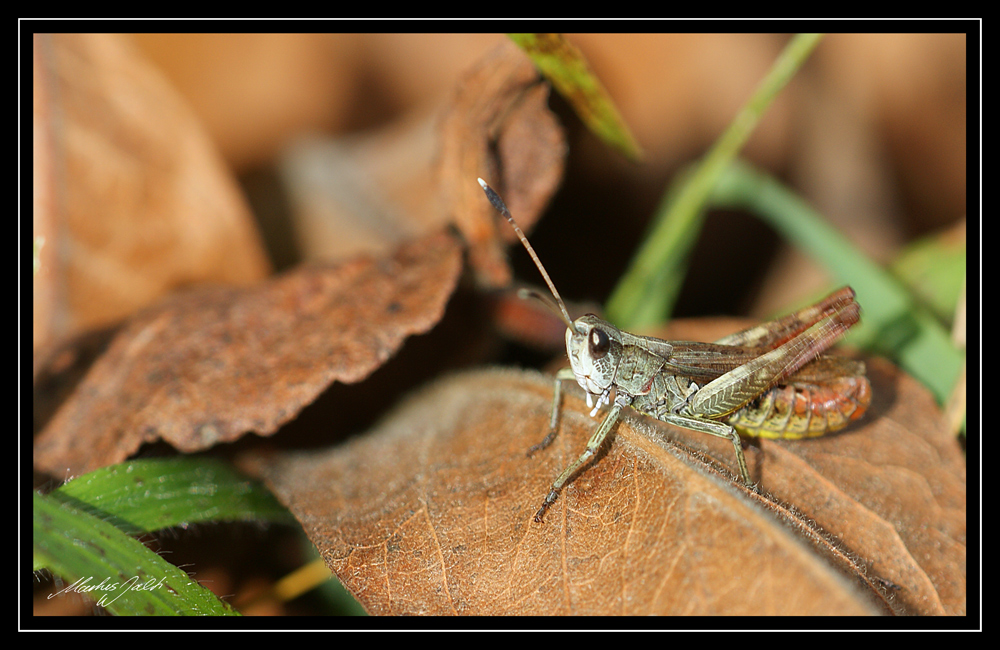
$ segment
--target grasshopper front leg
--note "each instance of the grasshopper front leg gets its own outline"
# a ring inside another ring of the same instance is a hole
[[[576,379],[571,368],[563,368],[557,372],[554,383],[553,399],[550,417],[550,426],[549,431],[545,438],[539,443],[528,449],[527,456],[530,457],[536,452],[548,447],[554,439],[557,433],[562,391],[561,386],[563,380]]]
[[[560,492],[572,476],[597,453],[610,431],[617,421],[623,408],[629,405],[633,400],[632,396],[620,392],[615,399],[614,404],[601,424],[589,440],[586,448],[579,458],[568,466],[553,483],[540,508],[535,515],[534,520],[538,523],[542,522],[546,511],[557,499]]]

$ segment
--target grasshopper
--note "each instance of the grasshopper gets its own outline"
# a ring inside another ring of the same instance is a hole
[[[820,436],[842,428],[865,413],[872,395],[863,362],[820,355],[859,321],[860,311],[853,289],[845,286],[815,304],[765,324],[743,330],[712,343],[670,341],[630,334],[591,314],[572,320],[555,286],[535,252],[498,194],[480,178],[479,182],[493,206],[508,220],[540,271],[556,302],[537,292],[521,290],[543,301],[567,324],[566,345],[571,367],[557,372],[548,436],[528,451],[528,456],[552,443],[557,431],[562,380],[574,379],[585,391],[592,418],[605,403],[612,406],[587,444],[585,451],[556,478],[534,518],[538,523],[576,472],[596,455],[626,406],[667,423],[731,440],[743,483],[755,490],[745,459],[740,436],[793,439]]]

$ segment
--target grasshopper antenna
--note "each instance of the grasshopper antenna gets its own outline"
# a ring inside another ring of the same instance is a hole
[[[523,232],[514,220],[509,210],[499,195],[482,179],[478,178],[479,183],[493,207],[505,217],[513,228],[542,275],[556,301],[558,312],[570,330],[576,330],[573,322],[553,282]],[[554,307],[550,301],[541,294],[530,290],[522,290],[523,292],[541,299],[544,304]]]

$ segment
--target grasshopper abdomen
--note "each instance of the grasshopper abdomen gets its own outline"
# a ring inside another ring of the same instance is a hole
[[[837,431],[863,416],[871,402],[872,394],[870,383],[864,375],[864,365],[859,363],[860,374],[828,378],[821,383],[794,381],[773,387],[731,415],[727,421],[744,435],[753,437],[795,439],[820,436]]]

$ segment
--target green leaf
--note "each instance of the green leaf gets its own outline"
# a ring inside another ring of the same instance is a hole
[[[959,232],[951,231],[927,237],[910,244],[897,256],[891,267],[893,274],[901,280],[916,297],[944,323],[951,324],[966,280],[967,260],[965,229],[963,225]]]
[[[553,86],[569,103],[587,127],[599,137],[634,161],[642,157],[641,150],[604,87],[592,72],[583,54],[560,34],[536,33],[532,34],[508,34],[509,38],[521,48],[532,60],[537,69],[551,82]]]
[[[231,615],[237,612],[132,537],[171,526],[187,527],[190,523],[235,520],[294,522],[291,516],[263,486],[242,476],[225,463],[205,458],[139,459],[107,467],[76,478],[46,496],[35,495],[33,516],[34,532],[34,569],[47,568],[70,585],[79,580],[88,580],[81,588],[118,583],[116,589],[87,591],[112,613],[140,615],[187,614]],[[148,589],[126,589],[149,583]]]
[[[33,242],[33,275],[37,275],[40,265],[40,252],[45,242],[45,238],[42,236],[35,236]]]
[[[53,492],[53,497],[73,501],[103,518],[112,520],[125,531],[138,534],[174,526],[185,527],[191,523],[215,521],[252,520],[292,523],[293,519],[266,488],[240,474],[223,462],[204,458],[179,457],[168,459],[142,459],[106,467],[76,478]]]
[[[68,583],[67,589],[87,593],[110,612],[121,615],[239,615],[234,610],[192,579],[182,570],[170,564],[142,544],[113,525],[67,501],[33,493],[33,552],[35,565],[45,566]]]

